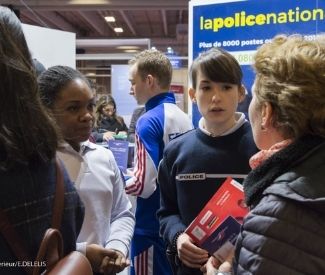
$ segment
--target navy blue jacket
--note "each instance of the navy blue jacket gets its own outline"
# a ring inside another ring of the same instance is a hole
[[[225,180],[227,176],[231,176],[237,181],[242,182],[250,170],[249,163],[249,158],[258,151],[253,140],[250,124],[246,122],[233,133],[224,136],[214,137],[208,135],[202,132],[199,128],[181,135],[170,142],[164,152],[164,156],[159,167],[158,180],[161,193],[161,206],[157,214],[160,222],[160,233],[167,244],[172,244],[177,233],[184,231],[214,194]],[[198,270],[193,270],[183,267],[181,274],[203,274]],[[204,175],[196,179],[196,175]]]

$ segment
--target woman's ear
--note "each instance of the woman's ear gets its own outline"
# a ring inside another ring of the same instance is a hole
[[[243,102],[246,96],[246,89],[244,85],[241,85],[239,88],[239,92],[238,103],[239,103]]]
[[[272,105],[268,102],[264,102],[261,109],[261,128],[264,129],[268,129],[273,126],[272,122],[273,120],[272,116],[273,114],[273,110]]]
[[[196,89],[190,88],[189,91],[189,95],[193,103],[196,103],[195,90]]]

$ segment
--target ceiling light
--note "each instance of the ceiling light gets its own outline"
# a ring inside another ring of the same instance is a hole
[[[137,46],[119,46],[115,48],[122,50],[124,50],[137,49],[141,48]]]
[[[115,17],[111,16],[106,16],[104,17],[107,22],[115,22]]]
[[[138,50],[134,49],[128,49],[124,50],[124,52],[129,53],[133,53],[140,52]]]
[[[117,33],[122,33],[123,32],[123,28],[117,27],[113,29],[115,30],[114,31]]]

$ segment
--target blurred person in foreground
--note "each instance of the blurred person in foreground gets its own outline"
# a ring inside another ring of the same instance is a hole
[[[243,182],[247,205],[252,209],[245,219],[238,239],[234,259],[220,265],[213,257],[209,259],[205,271],[210,275],[225,272],[236,274],[272,275],[325,274],[325,145],[325,48],[324,37],[320,37],[313,41],[307,41],[301,35],[285,36],[279,35],[270,42],[260,47],[256,53],[254,65],[256,76],[253,88],[253,98],[249,108],[249,114],[255,142],[261,151],[250,159],[250,164],[253,170]]]
[[[0,7],[0,112],[0,207],[5,213],[21,240],[20,244],[31,257],[25,261],[34,261],[45,232],[51,225],[53,205],[53,200],[56,188],[56,169],[55,160],[59,139],[56,127],[47,114],[40,101],[35,70],[20,22],[14,13],[7,8]],[[64,245],[64,256],[75,249],[76,242],[83,220],[83,207],[77,193],[62,166],[64,174],[64,198],[65,202],[60,231],[63,237]],[[22,267],[13,267],[18,261],[6,239],[0,233],[0,263],[9,263],[11,267],[4,267],[8,274],[21,274],[25,272]]]

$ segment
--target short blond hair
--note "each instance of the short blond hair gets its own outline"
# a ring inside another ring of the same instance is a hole
[[[159,51],[151,49],[152,50],[145,50],[136,55],[129,62],[130,66],[136,64],[137,68],[137,71],[143,80],[144,80],[147,75],[150,74],[156,78],[159,86],[163,89],[169,89],[170,87],[172,76],[172,66],[170,61],[166,55]]]
[[[254,66],[256,73],[255,86],[254,91],[259,104],[266,102],[270,103],[274,110],[273,117],[273,125],[278,129],[286,136],[294,139],[307,134],[317,135],[325,137],[325,50],[324,35],[318,37],[313,41],[309,41],[300,35],[294,35],[288,36],[282,35],[278,35],[269,43],[262,45],[256,53]]]

